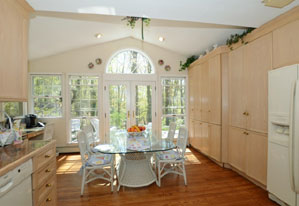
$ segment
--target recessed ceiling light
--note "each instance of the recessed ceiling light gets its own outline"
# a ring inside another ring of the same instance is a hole
[[[159,37],[159,41],[163,42],[164,40],[165,42],[165,38],[161,36]]]
[[[99,33],[94,36],[97,38],[101,38],[103,35],[100,33]]]

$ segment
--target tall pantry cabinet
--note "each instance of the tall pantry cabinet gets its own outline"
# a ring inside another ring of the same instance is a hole
[[[220,47],[203,57],[194,62],[189,68],[188,78],[189,80],[189,134],[191,146],[198,150],[219,163],[222,162],[222,69],[224,60],[222,60],[228,57],[225,55],[228,51],[226,47]]]
[[[246,45],[233,50],[229,55],[229,135],[228,154],[229,164],[254,179],[265,185],[266,185],[267,163],[267,119],[268,113],[267,104],[268,92],[267,88],[268,80],[268,71],[272,69],[272,32]]]
[[[0,72],[0,101],[27,101],[27,78],[28,70],[27,66],[28,62],[27,58],[28,48],[28,33],[29,17],[29,13],[33,11],[29,4],[24,0],[1,0],[0,3]]]

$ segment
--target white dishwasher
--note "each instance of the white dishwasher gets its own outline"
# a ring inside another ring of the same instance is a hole
[[[32,161],[30,158],[30,160],[10,171],[5,175],[0,177],[0,205],[7,206],[32,206],[32,184],[31,180],[32,168]]]

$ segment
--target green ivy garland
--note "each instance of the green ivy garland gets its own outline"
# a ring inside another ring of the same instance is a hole
[[[244,42],[244,38],[248,33],[252,32],[255,28],[248,28],[241,34],[236,34],[229,36],[231,37],[227,39],[226,44],[231,50],[233,49],[232,45],[240,41],[240,39],[242,44],[246,44],[249,42]]]
[[[183,71],[187,69],[192,63],[198,59],[198,56],[194,55],[193,55],[189,57],[188,57],[185,63],[183,64],[181,60],[180,63],[180,67],[179,71]]]
[[[127,26],[129,26],[133,29],[134,29],[137,21],[140,20],[141,20],[141,30],[142,40],[144,40],[144,30],[143,26],[145,23],[145,26],[149,26],[151,19],[143,17],[138,17],[128,16],[124,18],[123,17],[122,21],[126,20],[127,22]]]

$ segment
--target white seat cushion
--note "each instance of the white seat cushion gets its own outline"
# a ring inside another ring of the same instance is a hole
[[[111,162],[112,156],[113,155],[107,154],[98,154],[94,155],[90,156],[90,157],[87,161],[87,166],[91,166],[100,165],[109,164]]]
[[[164,151],[157,153],[159,159],[164,160],[176,160],[181,159],[180,155],[174,150],[170,150],[168,151]]]

